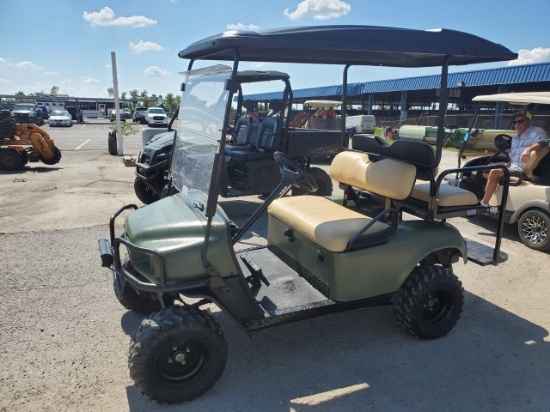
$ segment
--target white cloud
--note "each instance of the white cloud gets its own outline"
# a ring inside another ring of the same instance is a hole
[[[8,80],[3,78],[0,78],[0,84],[11,84],[11,81]]]
[[[138,28],[154,25],[158,22],[143,16],[115,17],[114,11],[108,7],[104,7],[98,12],[83,12],[83,19],[89,22],[93,26],[119,26],[140,27]]]
[[[545,48],[540,47],[530,50],[522,49],[518,51],[518,59],[509,62],[508,66],[539,63],[546,62],[550,62],[550,48]]]
[[[145,76],[152,77],[162,77],[167,75],[170,74],[167,70],[161,69],[160,67],[156,66],[148,66],[144,71]]]
[[[47,75],[51,76],[59,74],[58,72],[49,72],[47,71],[43,73],[46,75]]]
[[[236,23],[238,24],[229,24],[226,26],[228,30],[248,31],[255,31],[259,29],[259,26],[258,26],[251,24],[245,25],[247,24],[240,23]]]
[[[6,59],[0,57],[0,63],[6,62]]]
[[[39,67],[35,64],[29,61],[22,61],[15,64],[14,67],[21,68],[36,68]]]
[[[90,76],[83,76],[81,79],[82,82],[86,84],[95,84],[99,83],[99,80]]]
[[[305,18],[311,18],[314,20],[327,20],[341,17],[346,15],[351,9],[351,5],[341,0],[302,0],[297,6],[295,11],[290,12],[288,8],[284,10],[284,15],[292,20],[299,20]]]
[[[130,49],[137,54],[145,52],[154,51],[163,51],[164,49],[163,47],[158,44],[153,42],[139,40],[141,41],[137,42],[138,43],[130,42]]]

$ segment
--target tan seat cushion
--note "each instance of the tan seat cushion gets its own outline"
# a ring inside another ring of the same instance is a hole
[[[371,164],[368,154],[360,152],[350,151],[343,151],[336,156],[331,163],[329,171],[331,178],[341,183],[365,190],[388,198],[402,200],[408,197],[410,194],[416,179],[416,166],[398,160],[390,159],[383,159]]]
[[[315,196],[305,195],[303,196],[285,197],[275,200],[268,208],[269,215],[276,218],[322,247],[332,252],[343,252],[346,248],[351,237],[357,233],[373,219],[344,207],[326,198]],[[377,222],[364,234],[372,234],[386,229],[388,224]]]
[[[478,204],[478,200],[475,194],[467,190],[455,186],[443,184],[439,188],[439,192],[437,196],[437,205],[445,207],[454,206],[474,206]],[[419,183],[414,186],[410,197],[429,203],[430,183]]]

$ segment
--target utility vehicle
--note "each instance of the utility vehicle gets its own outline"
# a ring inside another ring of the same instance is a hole
[[[236,102],[235,121],[226,131],[225,155],[220,190],[222,197],[231,197],[247,195],[267,195],[279,184],[281,177],[278,167],[273,158],[274,151],[282,151],[307,169],[318,185],[316,195],[331,195],[333,186],[329,175],[321,168],[312,165],[312,157],[331,157],[343,149],[339,123],[334,116],[332,127],[325,123],[322,127],[314,127],[307,130],[291,126],[291,110],[293,102],[292,90],[288,74],[276,71],[261,71],[247,70],[238,72],[234,77],[236,91],[234,101]],[[172,150],[174,133],[170,131],[172,122],[167,133],[157,136],[144,146],[138,155],[136,165],[135,193],[142,202],[149,204],[161,198],[163,192],[174,192],[178,190],[177,185],[171,184],[172,177],[178,173],[177,168],[170,174],[170,155]],[[263,120],[255,110],[254,102],[245,99],[247,87],[267,82],[281,90],[282,99],[276,99],[269,102],[267,114]],[[290,190],[295,195],[304,193],[295,187]]]
[[[516,224],[521,242],[530,248],[537,250],[550,250],[550,148],[548,145],[532,153],[530,161],[524,165],[523,173],[511,177],[508,192],[506,196],[504,186],[500,185],[489,204],[495,205],[500,204],[503,198],[507,197],[506,207],[503,212],[505,224]],[[473,100],[479,102],[494,102],[507,103],[516,109],[522,108],[536,109],[535,105],[550,105],[550,92],[526,92],[524,93],[506,93],[477,96]],[[491,164],[495,162],[507,162],[512,137],[509,134],[498,134],[495,139],[496,152],[491,155],[477,157],[465,163],[465,167],[479,166]],[[486,181],[481,171],[471,172],[458,173],[455,179],[449,179],[452,183],[475,193],[480,200],[483,196]],[[475,135],[475,118],[479,112],[478,109],[458,154],[459,168],[462,154],[470,136]],[[497,216],[493,213],[486,212],[490,216]]]
[[[220,324],[204,307],[212,302],[237,321],[248,332],[316,316],[368,306],[391,304],[396,318],[406,331],[423,339],[435,339],[452,331],[463,308],[463,289],[451,265],[467,258],[467,244],[457,229],[445,221],[446,217],[484,210],[469,191],[454,187],[453,193],[438,193],[433,171],[441,158],[443,128],[435,153],[431,147],[420,146],[420,156],[429,148],[432,162],[422,169],[419,161],[407,159],[406,153],[370,154],[349,149],[345,127],[341,129],[342,149],[334,158],[328,171],[344,190],[339,196],[286,196],[293,185],[306,193],[316,191],[316,182],[302,166],[280,151],[272,153],[281,175],[280,183],[240,227],[235,226],[218,202],[224,176],[226,140],[234,94],[238,93],[238,68],[241,61],[337,64],[343,67],[342,106],[346,107],[347,71],[353,65],[412,67],[442,66],[439,124],[443,125],[447,96],[446,79],[449,65],[503,61],[518,57],[505,47],[466,33],[440,29],[427,31],[365,26],[322,26],[252,32],[231,31],[200,40],[180,52],[179,57],[190,60],[184,78],[172,157],[172,183],[179,192],[139,209],[131,204],[117,210],[110,219],[110,239],[98,240],[102,264],[114,272],[114,292],[122,305],[135,312],[149,313],[131,340],[129,359],[130,374],[140,392],[161,403],[175,403],[192,399],[210,389],[223,373],[229,353]],[[242,240],[263,213],[267,211],[267,246],[248,247]],[[423,201],[426,213],[422,219],[403,219],[403,208],[415,188],[418,175],[430,178],[418,191],[424,197],[411,201],[419,210]],[[262,151],[239,149],[243,160],[268,159]],[[229,61],[231,65],[217,64],[207,67],[195,63],[201,60]],[[115,235],[118,219],[126,215],[123,232]]]

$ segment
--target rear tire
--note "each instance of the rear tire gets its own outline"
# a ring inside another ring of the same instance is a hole
[[[206,312],[193,308],[174,306],[153,314],[142,322],[131,342],[128,363],[131,377],[142,394],[159,403],[178,403],[191,400],[209,390],[221,376],[227,363],[227,343],[218,323]]]
[[[13,149],[0,149],[0,169],[10,171],[17,170],[23,167],[23,159],[21,155],[17,150]]]
[[[452,330],[460,317],[463,306],[463,288],[461,282],[450,270],[440,266],[421,266],[415,268],[394,297],[393,310],[396,319],[406,331],[422,339],[434,339],[445,335]]]
[[[544,251],[550,249],[550,215],[545,211],[538,209],[530,209],[521,215],[517,223],[518,233],[523,244],[532,249]]]
[[[161,198],[160,194],[155,193],[140,177],[136,177],[134,183],[134,190],[136,195],[140,201],[147,205],[157,201]]]
[[[323,169],[316,167],[312,167],[306,170],[317,184],[318,188],[316,192],[311,193],[312,195],[325,196],[332,196],[333,186],[332,180],[330,177]],[[291,192],[292,195],[295,196],[306,194],[305,190],[297,187],[292,187]]]

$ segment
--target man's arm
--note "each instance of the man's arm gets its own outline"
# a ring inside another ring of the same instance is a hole
[[[539,141],[525,148],[522,152],[520,158],[522,163],[526,163],[529,159],[531,153],[538,150],[543,147],[547,145],[547,141]]]

